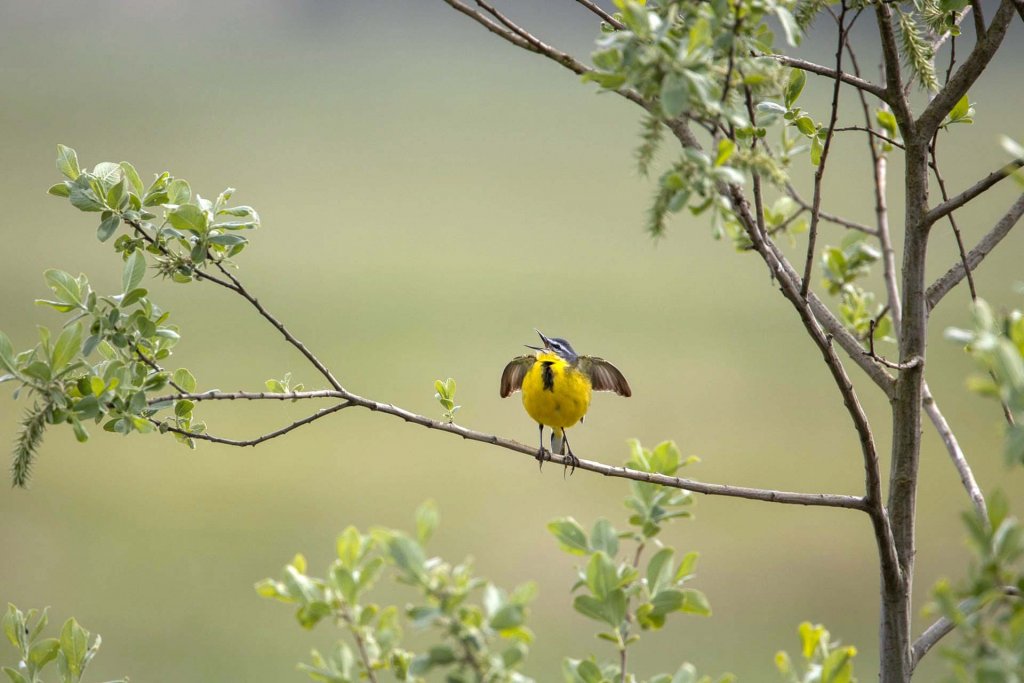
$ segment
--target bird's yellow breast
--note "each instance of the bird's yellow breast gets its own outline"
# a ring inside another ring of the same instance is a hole
[[[591,384],[587,376],[555,354],[541,353],[522,381],[522,394],[524,407],[528,414],[537,422],[548,427],[563,428],[571,427],[581,420],[587,411],[591,397]]]

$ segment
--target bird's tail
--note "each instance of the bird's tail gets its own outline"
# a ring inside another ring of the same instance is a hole
[[[553,454],[566,455],[566,441],[564,437],[564,430],[561,428],[552,428],[551,441],[551,451]]]

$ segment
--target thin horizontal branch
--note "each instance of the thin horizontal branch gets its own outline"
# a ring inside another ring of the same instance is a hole
[[[973,272],[985,258],[1009,233],[1024,214],[1024,194],[1022,194],[1011,207],[1008,211],[966,256],[966,262]],[[966,277],[966,270],[962,261],[957,261],[946,273],[941,276],[927,289],[926,296],[929,308],[934,308],[942,298]]]
[[[897,148],[901,149],[905,149],[904,145],[890,137],[883,134],[873,129],[862,126],[852,125],[851,126],[837,127],[834,132],[849,132],[853,131],[864,132]]]
[[[538,449],[513,440],[469,429],[452,423],[435,420],[386,403],[382,403],[343,391],[323,390],[319,391],[276,393],[264,392],[212,392],[169,395],[151,400],[150,404],[170,400],[185,399],[197,401],[212,400],[296,400],[322,398],[342,398],[343,402],[324,409],[275,431],[253,439],[237,440],[183,430],[166,425],[161,426],[164,430],[184,436],[220,444],[240,447],[255,446],[348,407],[357,406],[400,418],[407,422],[536,457]],[[785,504],[844,508],[865,510],[864,500],[856,496],[821,493],[804,493],[709,483],[635,470],[582,459],[575,467],[608,476],[653,483],[703,494],[725,496]],[[567,457],[548,454],[549,460],[558,464],[570,464]],[[158,420],[150,420],[156,425],[162,425]]]
[[[345,401],[329,407],[319,410],[312,414],[277,430],[252,439],[244,440],[237,440],[220,437],[209,434],[192,432],[172,426],[150,417],[150,422],[156,425],[159,429],[187,437],[235,447],[248,447],[255,446],[270,440],[284,435],[298,428],[309,424],[317,420],[352,406],[353,402]]]
[[[610,465],[581,458],[576,468],[608,476],[652,483],[703,494],[733,497],[776,503],[844,508],[860,510],[866,510],[864,498],[848,495],[817,493],[803,493],[708,483],[676,477],[639,471],[624,467]],[[456,424],[436,420],[414,413],[391,404],[378,402],[349,393],[348,400],[355,404],[374,411],[394,416],[413,424],[459,436],[465,439],[486,443],[534,457],[538,448],[492,434],[472,430]],[[554,463],[566,465],[570,464],[567,457],[551,453],[549,460]]]
[[[782,64],[831,79],[837,79],[837,70],[832,68],[805,60],[780,54],[765,55],[765,57],[774,59]],[[887,92],[883,87],[849,73],[843,72],[838,72],[838,79],[845,83],[872,95],[891,106]]]
[[[185,399],[197,402],[213,400],[267,400],[290,401],[331,398],[345,400],[349,397],[348,393],[335,390],[298,391],[288,392],[223,392],[215,390],[198,393],[181,392],[150,399],[146,404],[151,405],[165,402]]]
[[[591,0],[575,0],[579,3],[601,18],[606,23],[618,30],[625,28],[624,24],[617,20],[610,14],[604,10]]]
[[[926,382],[923,389],[923,406],[945,447],[960,477],[962,483],[975,508],[978,515],[987,522],[989,518],[985,499],[980,487],[952,429],[941,412]]]
[[[926,215],[925,220],[927,225],[931,225],[950,213],[963,206],[990,189],[998,183],[1011,175],[1018,169],[1024,166],[1024,159],[1017,159],[1007,164],[1000,169],[990,174],[963,192],[941,203],[930,210]]]
[[[871,235],[877,235],[877,230],[867,225],[850,220],[837,215],[822,211],[818,213],[822,219],[828,222],[844,227]],[[792,184],[787,182],[786,187],[787,195],[805,210],[809,211],[812,209],[812,205],[800,196],[796,189]]]
[[[955,624],[946,617],[941,617],[924,631],[912,645],[912,668],[916,668],[924,656],[944,637],[954,630]],[[973,613],[982,607],[973,599],[968,599],[961,602],[957,608],[962,612]],[[1002,590],[1006,597],[1015,598],[1022,597],[1020,589],[1014,586],[1004,586]]]

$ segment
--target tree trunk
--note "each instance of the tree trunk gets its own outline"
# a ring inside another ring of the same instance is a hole
[[[927,340],[927,316],[925,264],[929,228],[925,220],[928,202],[927,141],[912,133],[906,136],[906,204],[904,253],[902,273],[903,317],[900,335],[900,362],[911,366],[900,371],[892,406],[893,424],[892,458],[888,507],[901,576],[883,575],[880,634],[880,682],[885,683],[909,683],[912,672],[911,647],[911,597],[915,549],[915,511],[921,435],[921,419],[925,353]]]

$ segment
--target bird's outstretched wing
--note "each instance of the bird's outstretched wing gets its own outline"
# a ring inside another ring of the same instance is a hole
[[[515,358],[507,364],[502,373],[500,384],[500,396],[504,398],[515,392],[520,390],[525,376],[536,360],[536,357],[532,355],[523,355]]]
[[[580,356],[578,368],[589,377],[593,390],[598,391],[612,391],[621,396],[630,397],[632,392],[630,387],[624,376],[614,365],[600,357],[588,356]]]

